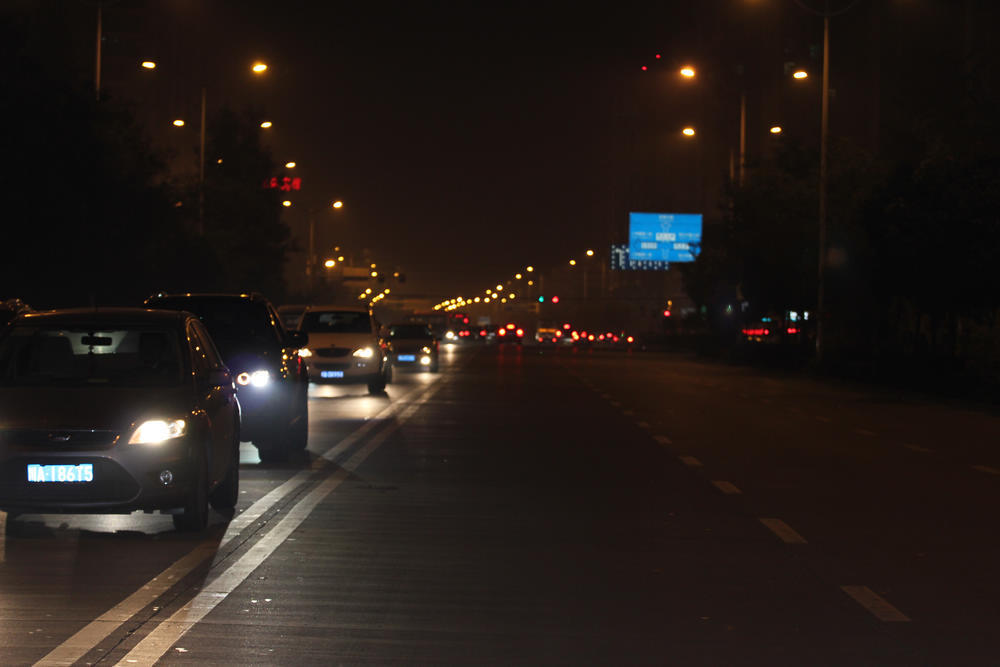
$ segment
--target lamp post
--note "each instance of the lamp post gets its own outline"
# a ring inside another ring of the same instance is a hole
[[[316,257],[315,252],[315,216],[319,211],[328,208],[326,206],[309,209],[308,214],[308,221],[309,225],[308,236],[308,253],[305,265],[305,272],[307,280],[307,287],[311,291],[313,287],[314,281]],[[340,210],[343,206],[342,200],[335,200],[329,204],[329,208]]]

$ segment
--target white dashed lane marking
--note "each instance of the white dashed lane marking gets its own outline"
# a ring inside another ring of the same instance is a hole
[[[650,424],[646,422],[642,421],[636,423],[636,425],[640,428],[646,429],[650,428]]]
[[[633,410],[624,410],[623,413],[623,415],[628,416],[632,416],[635,414]]]
[[[693,456],[679,456],[678,458],[681,462],[690,467],[702,467],[703,465],[700,460]]]
[[[729,495],[741,494],[742,492],[740,489],[730,482],[726,481],[715,480],[711,483],[718,488],[723,493]]]
[[[760,522],[774,533],[780,539],[784,542],[790,544],[804,544],[808,542],[786,523],[780,519],[772,518],[759,518]]]
[[[845,585],[840,588],[879,619],[886,622],[910,622],[909,618],[876,593],[866,586],[854,585]]]
[[[973,465],[972,468],[981,472],[993,475],[1000,475],[1000,469],[988,466],[982,465]]]
[[[622,404],[620,402],[616,401],[611,401],[611,405],[614,407],[621,407]]]
[[[672,440],[668,437],[663,435],[657,435],[653,437],[655,441],[662,445],[668,445],[672,444]]]
[[[866,429],[862,429],[858,428],[860,429],[855,429],[855,433],[865,436],[870,437],[872,437],[876,435],[874,432]]]
[[[931,449],[924,447],[912,444],[905,444],[904,447],[913,451],[923,453],[931,453],[932,451]]]

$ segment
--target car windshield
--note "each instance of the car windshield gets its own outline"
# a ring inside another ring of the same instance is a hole
[[[265,346],[271,349],[279,344],[274,327],[264,304],[250,301],[218,298],[166,298],[149,301],[150,307],[183,310],[194,313],[205,325],[224,360],[229,361],[249,347]]]
[[[396,339],[421,339],[434,337],[428,325],[416,324],[403,324],[401,325],[392,325],[389,330],[389,337]]]
[[[351,311],[309,311],[303,317],[300,330],[310,333],[371,333],[371,326],[370,317],[367,312]]]
[[[179,342],[175,331],[162,328],[96,325],[67,327],[55,326],[14,326],[0,342],[0,384],[7,386],[27,386],[44,385],[67,386],[93,385],[100,386],[170,386],[182,383],[182,366]]]

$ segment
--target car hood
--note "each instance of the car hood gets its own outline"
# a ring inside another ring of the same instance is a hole
[[[377,342],[371,334],[359,333],[309,333],[309,340],[308,347],[315,349],[333,347],[355,348],[367,346],[372,346],[377,347]]]
[[[420,348],[425,346],[432,350],[434,349],[434,340],[426,338],[393,338],[391,341],[391,345],[395,348]]]
[[[6,387],[0,389],[0,429],[25,429],[48,428],[111,430],[123,431],[136,421],[149,418],[182,418],[191,411],[190,393],[184,387],[170,388],[106,387]]]

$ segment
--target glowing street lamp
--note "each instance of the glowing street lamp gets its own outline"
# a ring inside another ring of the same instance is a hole
[[[157,64],[153,61],[147,61],[149,60],[141,62],[141,67],[147,69],[155,69]]]
[[[329,269],[330,268],[332,268],[336,266],[336,261],[332,259],[328,259],[324,262],[324,266]]]
[[[182,127],[185,125],[185,121],[181,119],[176,119],[172,121],[172,124],[176,127]]]
[[[774,135],[779,135],[783,132],[783,128],[780,126],[774,126],[770,128],[770,133]]]
[[[292,202],[289,200],[284,200],[282,203],[283,206],[287,208],[292,206]]]
[[[292,169],[296,167],[296,163],[293,161],[288,161],[290,162],[286,162],[285,167],[289,169]]]
[[[577,262],[576,261],[575,259],[570,259],[569,262],[570,266],[575,266]]]
[[[592,249],[588,249],[586,252],[586,254],[589,258],[590,257],[594,256],[594,252]]]
[[[690,66],[685,66],[681,68],[679,73],[686,78],[693,78],[696,76],[696,72],[694,68]]]
[[[343,202],[339,200],[337,200],[333,202],[331,206],[335,209],[339,209],[343,207]]]
[[[273,123],[270,121],[263,121],[260,125],[260,127],[264,129],[268,129],[272,127]]]
[[[267,63],[259,62],[259,61],[254,63],[251,69],[256,74],[262,74],[267,71],[268,67]]]
[[[800,69],[793,72],[792,77],[797,80],[803,80],[808,78],[808,72]]]
[[[686,127],[682,129],[682,134],[688,137],[692,137],[695,136],[696,132],[694,128],[690,127]]]

